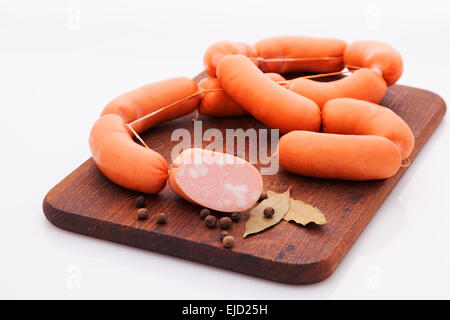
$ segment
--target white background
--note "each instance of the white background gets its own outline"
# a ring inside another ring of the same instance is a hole
[[[0,106],[2,147],[0,167],[0,298],[151,298],[155,299],[184,298],[238,299],[383,298],[450,298],[450,264],[449,145],[450,133],[448,119],[444,120],[332,276],[321,283],[305,286],[285,285],[63,231],[47,223],[40,205],[47,191],[89,157],[88,138],[90,127],[108,101],[123,92],[146,83],[181,75],[192,77],[202,70],[202,56],[208,45],[217,40],[236,40],[251,43],[267,36],[293,34],[341,38],[349,42],[361,39],[381,40],[394,45],[403,55],[406,70],[399,83],[432,90],[450,102],[449,76],[450,72],[450,9],[446,1],[386,1],[378,2],[350,1],[164,1],[10,1],[0,0]]]

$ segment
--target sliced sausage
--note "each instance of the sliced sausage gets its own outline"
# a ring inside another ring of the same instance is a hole
[[[169,175],[169,184],[173,191],[185,199],[193,203],[204,207],[223,212],[245,211],[251,208],[257,201],[262,191],[263,185],[261,176],[255,167],[243,159],[227,154],[197,148],[193,148],[184,151],[174,160]]]

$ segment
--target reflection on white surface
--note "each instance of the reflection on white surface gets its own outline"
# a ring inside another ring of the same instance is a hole
[[[47,1],[1,1],[0,6],[0,94],[2,122],[1,130],[3,151],[0,165],[2,200],[0,206],[2,216],[0,238],[0,297],[71,298],[191,298],[252,299],[370,298],[448,298],[450,258],[448,247],[450,240],[449,132],[448,121],[444,120],[332,276],[321,283],[304,286],[284,285],[133,248],[98,240],[57,229],[45,220],[41,207],[44,195],[50,188],[90,156],[87,140],[90,128],[106,103],[118,94],[146,83],[174,76],[193,76],[202,70],[202,54],[213,41],[228,39],[252,43],[261,38],[274,35],[295,34],[342,38],[350,42],[361,39],[379,40],[391,43],[404,55],[405,72],[399,83],[435,91],[450,102],[448,83],[450,44],[440,36],[450,33],[449,8],[445,2],[408,1],[408,11],[401,1],[373,1],[374,9],[360,1],[298,2],[228,1],[225,7],[221,1]]]

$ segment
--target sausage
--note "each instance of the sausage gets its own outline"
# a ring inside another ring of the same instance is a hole
[[[220,90],[218,91],[213,91],[205,93],[202,98],[199,105],[199,113],[205,115],[218,117],[239,116],[248,115],[248,113],[239,106],[234,100],[230,98],[224,90]],[[206,77],[199,82],[198,86],[206,90],[211,89],[222,89],[221,85],[217,78],[213,77]]]
[[[293,131],[280,138],[278,148],[280,165],[286,170],[293,173],[318,178],[353,180],[366,180],[383,179],[393,176],[401,166],[401,157],[396,145],[384,137],[368,135],[364,136],[320,133],[305,131]]]
[[[120,115],[126,123],[129,123],[166,106],[178,100],[182,99],[199,91],[197,84],[192,80],[186,77],[175,77],[146,85],[123,94],[109,102],[100,115],[111,114],[111,113]],[[143,132],[155,125],[162,122],[172,120],[189,113],[196,109],[200,100],[200,94],[198,94],[173,106],[137,123],[132,125],[133,129],[138,133]]]
[[[139,145],[135,142],[125,126],[125,122],[119,115],[113,114],[107,114],[99,118],[95,123],[90,133],[89,142],[93,158],[97,166],[104,175],[113,182],[125,188],[151,194],[156,193],[163,189],[166,183],[168,175],[168,166],[164,158],[158,153],[152,150]]]
[[[327,102],[322,109],[322,126],[323,132],[341,134],[366,135],[373,135],[382,136],[392,141],[398,149],[403,159],[407,158],[410,154],[414,146],[414,136],[411,130],[404,120],[397,115],[391,110],[385,107],[369,102],[347,98],[339,98]]]
[[[218,79],[226,93],[245,110],[258,120],[271,128],[278,128],[283,134],[293,130],[302,130],[317,131],[320,129],[321,121],[320,110],[316,103],[309,99],[290,91],[274,82],[264,75],[247,57],[240,55],[225,56],[219,64],[217,68]]]
[[[226,92],[222,90],[223,91],[214,91],[205,93],[200,102],[199,109],[199,113],[205,115],[216,117],[220,117],[239,116],[248,115],[248,113],[243,109],[232,99],[228,96]],[[206,90],[211,89],[222,89],[221,85],[217,78],[213,77],[207,77],[199,81],[198,86]],[[276,73],[266,73],[265,75],[274,81],[285,81],[285,79],[280,75]]]
[[[265,59],[308,58],[334,58],[327,60],[283,61],[262,61],[258,64],[262,71],[267,72],[285,73],[290,72],[310,72],[325,73],[343,70],[344,65],[342,57],[346,46],[346,42],[338,39],[333,39],[299,36],[279,36],[264,39],[257,42],[254,46],[256,48],[258,57]]]
[[[240,42],[226,41],[220,41],[211,45],[206,51],[203,60],[206,72],[212,77],[216,77],[216,68],[221,59],[225,56],[230,55],[241,54],[246,56],[250,58],[257,58],[257,53],[256,49],[252,46],[248,44]],[[256,59],[254,63],[257,63]]]
[[[245,211],[251,208],[257,201],[263,189],[263,182],[261,176],[255,167],[243,159],[227,154],[196,148],[192,148],[184,151],[174,159],[169,175],[169,184],[172,190],[184,199],[200,206],[223,212]]]
[[[364,68],[356,71],[350,75],[338,80],[329,82],[320,82],[309,79],[299,78],[291,81],[287,84],[286,88],[306,97],[317,103],[320,108],[328,101],[336,98],[345,97],[364,100],[376,103],[380,102],[385,95],[387,87],[385,82],[380,74],[370,69]]]
[[[400,53],[390,45],[382,42],[372,41],[357,41],[347,46],[344,53],[344,63],[348,66],[353,66],[366,68],[370,68],[382,74],[388,86],[395,84],[402,74],[403,70],[403,62]]]
[[[168,177],[168,166],[166,161],[159,153],[135,143],[126,124],[188,96],[195,95],[190,98],[174,105],[132,126],[137,133],[142,132],[161,122],[178,118],[193,111],[198,106],[200,92],[196,84],[188,78],[178,77],[150,84],[124,94],[111,101],[104,109],[101,116],[94,125],[90,133],[89,142],[92,155],[98,167],[107,178],[119,185],[126,188],[146,193],[156,193],[163,189]]]
[[[268,72],[264,73],[265,75],[275,82],[279,82],[286,81],[286,80],[283,76],[278,73],[272,72]]]

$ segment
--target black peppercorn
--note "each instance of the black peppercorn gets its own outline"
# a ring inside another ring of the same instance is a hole
[[[145,208],[140,208],[139,210],[138,208],[137,214],[137,218],[138,220],[142,220],[147,219],[149,214],[147,209]]]
[[[211,214],[211,211],[208,209],[205,208],[201,210],[200,213],[200,217],[201,219],[205,219],[207,216]]]
[[[223,240],[224,237],[228,235],[228,232],[226,231],[221,231],[220,235],[220,239]]]
[[[231,220],[235,222],[239,222],[241,218],[241,212],[233,212],[231,216]]]
[[[275,210],[271,207],[266,207],[263,212],[265,217],[268,218],[272,218],[275,212]]]
[[[205,223],[208,228],[212,228],[211,229],[216,227],[216,223],[217,221],[216,217],[212,215],[208,215],[205,219]]]
[[[224,237],[222,241],[224,247],[227,248],[232,248],[234,245],[235,240],[233,236],[230,236],[228,235]]]
[[[144,208],[145,206],[146,205],[144,196],[140,196],[135,200],[135,204],[137,208]]]
[[[227,229],[231,228],[232,222],[232,220],[228,217],[223,217],[219,219],[219,225],[221,228],[222,229]]]
[[[167,221],[167,215],[165,213],[161,212],[162,213],[158,213],[156,217],[158,225],[159,224],[165,224]]]

